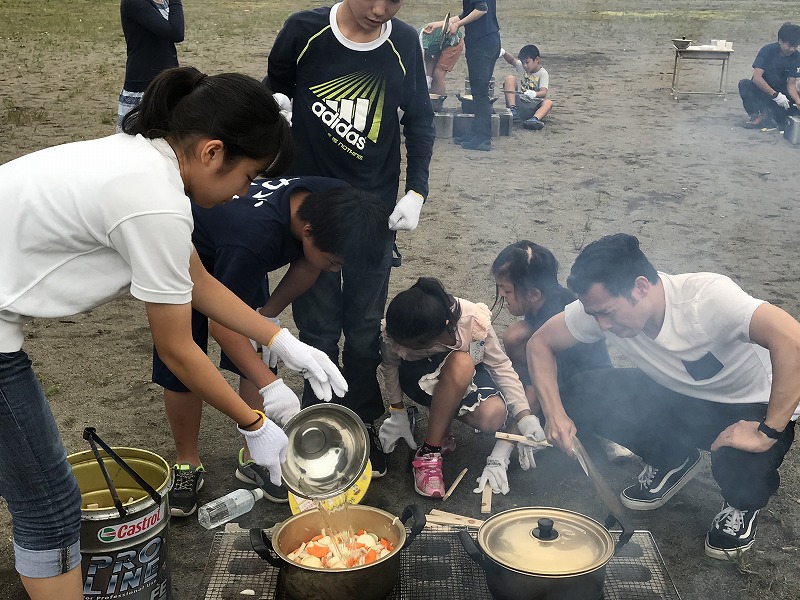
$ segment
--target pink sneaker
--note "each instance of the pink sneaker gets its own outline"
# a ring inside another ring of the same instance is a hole
[[[442,470],[442,457],[440,453],[433,453],[420,455],[418,450],[412,463],[414,474],[414,483],[416,492],[423,496],[435,498],[440,498],[444,496],[445,491]]]
[[[454,452],[456,448],[456,441],[454,436],[450,427],[448,427],[442,439],[441,448],[441,452],[442,456],[448,455]]]

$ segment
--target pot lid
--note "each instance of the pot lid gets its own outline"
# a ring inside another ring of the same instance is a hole
[[[504,566],[525,574],[556,577],[566,577],[588,573],[605,565],[613,555],[614,545],[612,536],[600,523],[579,513],[562,509],[545,507],[527,507],[505,511],[489,518],[478,530],[478,543],[487,556]]]

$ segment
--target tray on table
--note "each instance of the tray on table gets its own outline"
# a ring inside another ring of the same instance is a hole
[[[478,600],[492,600],[486,584],[484,572],[469,558],[453,530],[426,530],[417,537],[412,545],[401,553],[401,564],[398,582],[387,600],[462,600],[469,597]],[[209,554],[197,600],[242,600],[249,597],[258,600],[287,600],[281,587],[277,569],[257,556],[250,546],[248,531],[229,526],[228,530],[216,534]],[[603,600],[681,600],[650,532],[640,530],[635,531],[630,542],[608,564]],[[617,540],[619,533],[611,532]]]

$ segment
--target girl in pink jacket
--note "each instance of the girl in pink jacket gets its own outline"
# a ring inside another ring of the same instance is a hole
[[[411,448],[417,448],[403,404],[403,393],[420,405],[430,407],[427,434],[413,461],[415,488],[420,495],[431,497],[443,497],[445,490],[442,473],[442,455],[453,451],[456,445],[449,427],[455,417],[473,428],[492,433],[503,428],[509,414],[514,420],[508,428],[533,440],[543,441],[545,436],[537,417],[531,413],[522,385],[491,324],[491,312],[485,304],[477,304],[451,296],[436,278],[419,278],[411,288],[398,294],[389,304],[382,330],[382,370],[390,403],[390,415],[381,426],[379,436],[385,451],[391,452],[399,439],[404,438]],[[478,483],[481,490],[488,483],[496,493],[509,491],[506,471],[514,444],[499,440]],[[519,445],[520,463],[524,470],[534,465],[531,446]]]

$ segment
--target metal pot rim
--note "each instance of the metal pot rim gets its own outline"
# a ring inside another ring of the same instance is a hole
[[[477,542],[483,553],[496,564],[520,574],[550,579],[564,579],[589,574],[604,567],[614,554],[614,539],[603,525],[593,519],[575,511],[549,507],[522,507],[501,512],[487,519],[478,531]],[[552,540],[538,539],[535,533],[540,518],[551,519],[555,523],[553,529],[559,532],[559,536]]]
[[[369,568],[382,563],[391,558],[401,551],[406,539],[406,529],[400,518],[384,510],[369,506],[361,505],[350,505],[347,510],[356,512],[363,511],[377,513],[389,520],[390,525],[395,525],[400,533],[400,537],[394,549],[387,555],[368,564],[338,569],[330,569],[299,564],[289,559],[278,543],[281,531],[288,525],[303,518],[308,518],[316,511],[308,511],[299,513],[274,526],[272,537],[273,542],[272,546],[274,551],[286,564],[304,570],[325,573],[334,573],[352,572]]]

